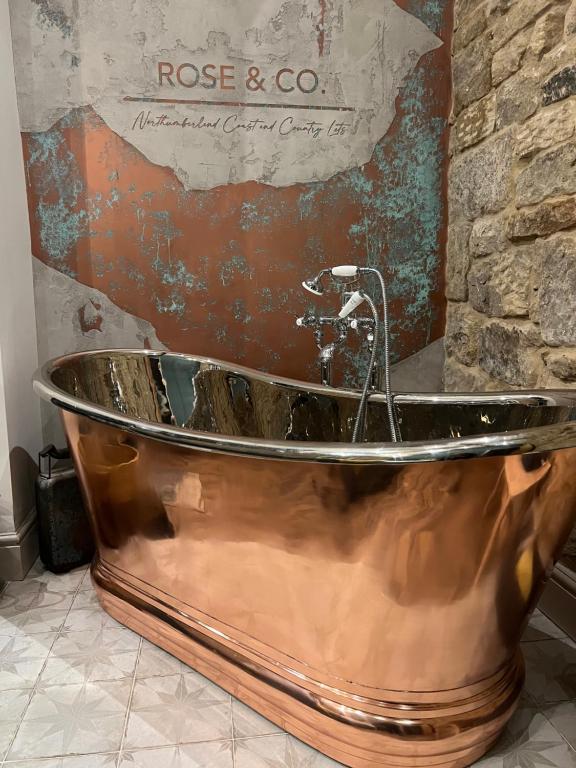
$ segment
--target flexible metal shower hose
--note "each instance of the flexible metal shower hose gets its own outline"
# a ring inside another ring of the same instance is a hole
[[[392,441],[397,443],[400,439],[400,434],[396,419],[391,385],[390,364],[390,338],[387,293],[384,279],[380,271],[374,268],[364,268],[362,272],[376,275],[379,280],[382,294],[383,314],[384,358],[384,367],[385,389],[389,427]],[[371,310],[375,322],[373,348],[355,423],[352,441],[357,442],[363,439],[364,431],[365,416],[369,397],[370,384],[375,366],[380,333],[380,321],[375,304],[369,296],[365,294],[366,300]]]

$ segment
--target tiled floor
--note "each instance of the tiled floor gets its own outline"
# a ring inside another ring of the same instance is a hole
[[[19,768],[331,768],[338,768],[335,763],[289,736],[195,672],[111,619],[97,604],[86,568],[58,577],[37,567],[24,582],[8,584],[0,596],[0,766]],[[522,706],[495,750],[477,765],[483,768],[576,768],[576,645],[540,613],[536,615],[524,638],[524,650],[528,666],[527,686]]]

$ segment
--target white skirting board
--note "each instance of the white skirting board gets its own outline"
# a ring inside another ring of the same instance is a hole
[[[0,534],[0,581],[23,580],[38,556],[38,536],[36,520],[36,510],[33,508],[22,522],[17,531]]]

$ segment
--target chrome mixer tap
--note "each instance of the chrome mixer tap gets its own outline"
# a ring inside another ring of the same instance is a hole
[[[390,377],[390,342],[386,286],[382,273],[374,268],[364,268],[353,265],[343,265],[321,270],[316,277],[304,280],[302,284],[305,289],[316,296],[321,296],[324,292],[323,280],[326,276],[349,283],[357,280],[364,275],[375,275],[379,280],[382,296],[383,316],[381,320],[373,299],[364,290],[344,291],[341,310],[336,317],[326,317],[308,314],[296,321],[298,326],[314,328],[315,338],[320,352],[319,357],[322,384],[333,386],[333,362],[336,352],[346,342],[350,329],[360,332],[365,331],[365,337],[370,353],[370,360],[354,427],[353,442],[359,442],[364,435],[366,413],[370,390],[377,390],[380,379],[377,361],[379,341],[381,330],[383,337],[383,374],[391,438],[395,442],[399,440],[399,429],[395,412]],[[370,309],[371,317],[350,317],[365,302]],[[328,344],[324,345],[324,331],[325,327],[332,327],[337,334],[335,339]]]

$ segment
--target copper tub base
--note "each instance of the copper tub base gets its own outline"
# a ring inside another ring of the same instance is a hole
[[[315,696],[312,707],[306,700],[310,698],[309,686],[287,692],[274,685],[273,674],[243,658],[223,640],[218,642],[193,621],[154,596],[133,590],[123,579],[115,580],[113,571],[97,560],[92,565],[92,576],[97,596],[103,609],[116,620],[182,661],[280,727],[314,748],[351,768],[463,768],[471,765],[485,754],[497,739],[517,707],[524,682],[524,663],[520,652],[506,668],[482,683],[455,691],[451,704],[426,705],[420,709],[389,701],[379,703],[388,710],[386,716],[375,717],[373,712],[361,710],[351,696],[348,706],[329,707],[335,703]],[[358,724],[365,718],[366,726],[344,722],[351,712]],[[322,712],[323,707],[333,710],[328,715]],[[398,711],[394,717],[390,712],[391,708]],[[426,738],[427,731],[435,737]],[[338,708],[342,717],[335,716]]]

